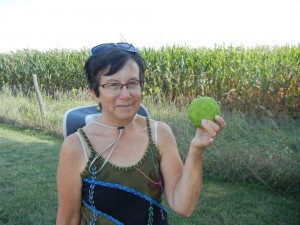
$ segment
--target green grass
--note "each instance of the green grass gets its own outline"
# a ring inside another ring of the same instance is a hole
[[[213,146],[206,152],[205,159],[204,170],[207,176],[217,176],[225,179],[242,183],[258,183],[262,184],[275,193],[283,195],[287,192],[292,193],[300,200],[300,120],[287,117],[276,117],[262,112],[255,117],[251,117],[239,112],[232,113],[222,112],[227,124],[227,126],[215,142]],[[62,137],[62,125],[63,115],[69,108],[85,105],[94,104],[87,92],[79,91],[62,93],[64,92],[57,91],[54,99],[43,93],[43,97],[45,102],[46,114],[44,120],[40,115],[38,102],[34,93],[25,94],[21,92],[14,93],[10,89],[4,88],[0,91],[0,122],[27,129],[33,129],[44,133]],[[164,98],[152,98],[148,96],[143,96],[143,103],[149,110],[152,118],[166,122],[171,126],[176,137],[182,159],[185,159],[189,144],[195,132],[195,128],[192,127],[187,117],[187,103],[183,102],[179,105],[163,99]]]
[[[300,120],[296,120],[286,117],[277,118],[268,116],[263,114],[255,117],[250,117],[238,112],[234,113],[230,113],[222,112],[227,125],[212,147],[206,151],[204,169],[205,173],[210,176],[218,176],[226,179],[243,183],[261,183],[275,193],[279,194],[283,194],[288,191],[294,193],[300,200]],[[156,104],[146,101],[146,104],[150,111],[152,117],[164,121],[170,125],[176,137],[182,158],[185,158],[190,141],[194,134],[195,130],[191,125],[187,117],[186,107],[179,107],[173,104],[164,102]]]
[[[0,123],[0,153],[1,177],[0,184],[1,190],[0,197],[1,201],[0,210],[0,224],[13,225],[37,224],[50,225],[55,224],[57,207],[56,172],[60,148],[63,138],[42,134],[36,131],[16,128],[6,125]],[[196,210],[193,216],[189,218],[184,218],[169,211],[169,223],[175,225],[187,225],[191,224],[216,225],[226,224],[241,225],[263,225],[267,224],[278,225],[288,224],[291,225],[298,225],[300,221],[300,201],[289,195],[284,197],[280,195],[275,194],[262,185],[242,184],[235,182],[230,182],[218,179],[209,178],[204,175],[203,191]]]
[[[0,224],[16,225],[39,224],[55,224],[56,210],[57,206],[56,189],[56,171],[58,160],[58,154],[61,143],[61,139],[50,136],[42,135],[35,131],[17,129],[2,125],[0,127],[0,153],[1,177],[0,184],[1,190],[0,197],[1,201],[0,208]]]
[[[230,224],[235,225],[255,225],[270,224],[274,225],[281,224],[298,224],[300,221],[300,215],[299,211],[300,207],[300,203],[295,200],[283,198],[281,196],[275,195],[261,186],[257,185],[242,185],[239,183],[227,182],[214,179],[206,179],[205,177],[204,181],[202,194],[195,213],[191,218],[183,219],[176,215],[171,214],[170,220],[170,224],[187,225],[191,224],[212,225]]]

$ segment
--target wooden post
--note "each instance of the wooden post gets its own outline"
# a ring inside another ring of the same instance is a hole
[[[45,105],[40,92],[39,88],[36,74],[33,74],[33,82],[35,90],[39,104],[40,108],[40,112],[43,119],[44,119],[45,115]]]

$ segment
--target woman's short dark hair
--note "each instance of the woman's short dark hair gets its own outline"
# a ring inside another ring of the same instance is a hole
[[[114,74],[123,68],[127,61],[131,59],[136,62],[139,68],[139,76],[141,83],[141,87],[143,88],[144,81],[145,63],[142,57],[139,52],[135,52],[125,51],[120,48],[112,46],[101,50],[101,54],[98,54],[94,56],[90,56],[86,62],[84,68],[86,75],[89,89],[95,93],[98,98],[99,96],[99,89],[100,79],[102,75],[107,76]],[[105,71],[105,74],[99,74],[100,71]]]

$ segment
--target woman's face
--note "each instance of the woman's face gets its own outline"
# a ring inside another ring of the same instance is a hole
[[[101,75],[100,82],[99,90],[100,94],[96,101],[101,104],[104,111],[103,113],[103,117],[108,118],[113,121],[117,123],[124,122],[130,122],[133,118],[139,109],[140,105],[141,97],[141,89],[139,79],[139,68],[136,62],[132,60],[128,60],[122,69],[116,73],[112,75],[106,76]],[[120,84],[128,84],[127,86],[125,85],[121,86]]]

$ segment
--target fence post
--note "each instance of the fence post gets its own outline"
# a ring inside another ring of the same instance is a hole
[[[39,104],[40,108],[40,112],[43,119],[44,119],[45,115],[45,105],[40,92],[39,88],[36,74],[31,75],[33,76],[33,82],[35,90]]]

